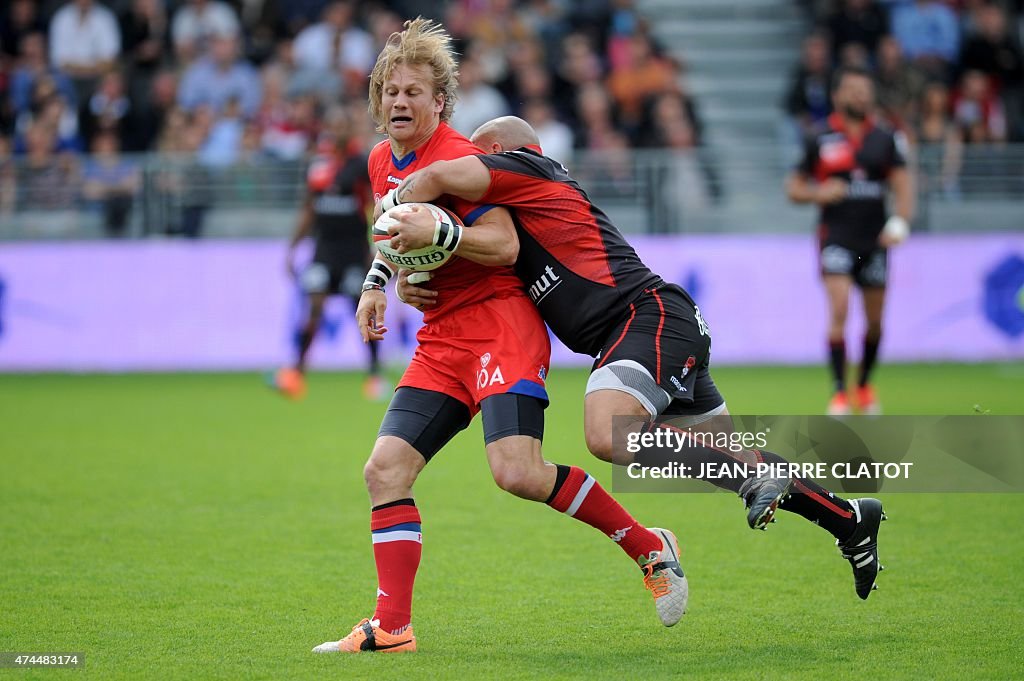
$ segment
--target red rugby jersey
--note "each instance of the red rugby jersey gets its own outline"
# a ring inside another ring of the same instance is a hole
[[[429,286],[438,292],[438,305],[425,308],[424,319],[427,323],[460,307],[495,297],[499,298],[514,295],[525,295],[522,283],[510,266],[486,266],[455,256],[435,272]],[[450,160],[469,155],[480,154],[481,150],[443,121],[428,141],[401,159],[395,157],[386,139],[373,147],[368,160],[368,167],[375,200],[379,200],[386,192],[396,187],[411,173],[435,161]],[[434,202],[451,210],[461,217],[467,227],[495,205],[489,204],[474,204],[451,196],[444,196]]]

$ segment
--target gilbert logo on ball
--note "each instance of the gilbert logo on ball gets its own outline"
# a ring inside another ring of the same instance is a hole
[[[417,271],[430,271],[440,267],[451,258],[453,252],[441,246],[435,245],[440,237],[441,243],[445,243],[443,236],[453,232],[455,226],[463,227],[462,221],[455,215],[449,211],[436,205],[424,203],[410,203],[397,206],[382,214],[372,227],[372,235],[376,248],[383,258],[396,266]],[[404,212],[409,211],[416,206],[426,208],[434,220],[434,244],[402,253],[392,247],[392,235],[388,232],[390,228],[398,223],[398,217]]]

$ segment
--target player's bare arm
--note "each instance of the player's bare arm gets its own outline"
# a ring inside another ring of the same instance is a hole
[[[411,174],[394,190],[393,203],[430,202],[446,194],[470,201],[479,201],[490,187],[491,179],[490,171],[477,156],[467,156],[453,160],[436,162]]]
[[[879,244],[885,247],[895,246],[902,242],[909,234],[909,225],[913,218],[915,210],[915,194],[911,175],[905,167],[893,168],[889,176],[889,181],[893,196],[893,213],[879,237]]]
[[[394,271],[389,264],[379,257],[375,257],[368,271],[362,287],[362,292],[356,310],[356,316],[357,326],[364,342],[382,340],[387,329],[384,325],[384,317],[387,306],[387,299],[384,289],[387,283],[394,276]]]
[[[794,172],[787,178],[786,189],[788,198],[795,203],[805,204],[812,203],[820,205],[827,205],[839,202],[845,198],[848,188],[848,183],[838,178],[830,178],[821,183],[814,182],[801,172]]]
[[[511,265],[515,263],[519,250],[519,242],[511,216],[505,208],[493,207],[474,222],[471,229],[465,229],[454,253],[459,256],[480,264],[491,266]],[[391,246],[401,253],[432,245],[435,237],[435,218],[428,210],[417,206],[410,206],[408,210],[393,214],[397,222],[388,229],[392,237]]]
[[[384,317],[387,306],[387,298],[385,292],[381,289],[367,289],[362,292],[357,306],[356,315],[357,324],[361,336],[364,342],[381,341],[388,329],[384,326]]]

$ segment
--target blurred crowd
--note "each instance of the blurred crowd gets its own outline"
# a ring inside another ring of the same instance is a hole
[[[536,126],[547,154],[567,161],[576,150],[617,150],[646,146],[692,148],[699,144],[700,126],[692,100],[682,86],[682,68],[650,37],[647,21],[629,0],[454,0],[446,3],[405,0],[7,0],[0,11],[0,209],[69,207],[85,200],[101,207],[109,233],[122,232],[141,178],[137,162],[123,152],[158,151],[190,158],[207,174],[259,160],[298,162],[316,147],[322,121],[333,108],[345,108],[368,147],[378,138],[366,113],[367,76],[387,36],[401,29],[403,20],[420,14],[442,20],[454,36],[461,59],[460,93],[452,125],[468,136],[480,123],[498,115],[518,114]],[[185,233],[199,233],[202,210],[173,227]],[[160,185],[171,192],[181,179],[168,176]]]
[[[1021,3],[992,0],[827,0],[805,3],[815,22],[816,30],[804,39],[802,55],[785,98],[786,109],[805,132],[822,122],[832,110],[828,87],[833,70],[840,65],[855,65],[873,70],[880,112],[912,142],[950,146],[1024,141],[1024,61],[1021,50]]]
[[[583,151],[603,151],[603,164],[580,164],[577,170],[612,191],[637,192],[631,150],[638,148],[674,149],[672,193],[690,206],[717,199],[721,192],[712,165],[699,160],[702,124],[686,86],[685,67],[652,38],[649,21],[631,0],[54,0],[8,0],[0,5],[0,218],[13,211],[91,208],[110,234],[123,234],[143,194],[174,206],[151,224],[144,209],[145,230],[200,235],[206,208],[215,200],[212,181],[240,168],[301,164],[318,145],[321,123],[337,108],[347,113],[367,148],[379,138],[366,112],[367,76],[383,43],[406,19],[420,14],[441,20],[454,36],[461,59],[460,93],[452,125],[467,135],[485,120],[504,114],[521,115],[536,127],[547,154],[569,163]],[[881,112],[912,141],[942,147],[943,184],[953,184],[964,145],[1024,140],[1024,69],[1022,65],[1020,0],[799,0],[816,28],[805,40],[784,101],[796,133],[810,131],[830,114],[829,82],[834,69],[843,64],[866,66],[875,72]],[[145,173],[141,158],[128,152],[162,152],[161,171]],[[297,185],[294,174],[278,176],[279,184]]]

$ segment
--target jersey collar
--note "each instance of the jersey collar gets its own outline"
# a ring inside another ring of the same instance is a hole
[[[846,126],[845,118],[835,111],[828,118],[828,123],[831,128],[836,131],[842,133],[848,137],[851,137]],[[865,118],[861,138],[862,139],[868,135],[875,126],[875,122],[874,117],[869,116]]]
[[[403,170],[413,162],[416,160],[416,151],[414,150],[410,152],[400,159],[396,157],[392,149],[391,154],[392,162],[395,168],[399,170]]]
[[[441,121],[430,138],[429,138],[419,147],[410,152],[400,159],[395,156],[393,149],[391,152],[392,163],[395,168],[400,171],[404,169],[417,159],[417,150],[420,148],[425,148],[441,135],[445,134],[450,127],[446,122]]]

